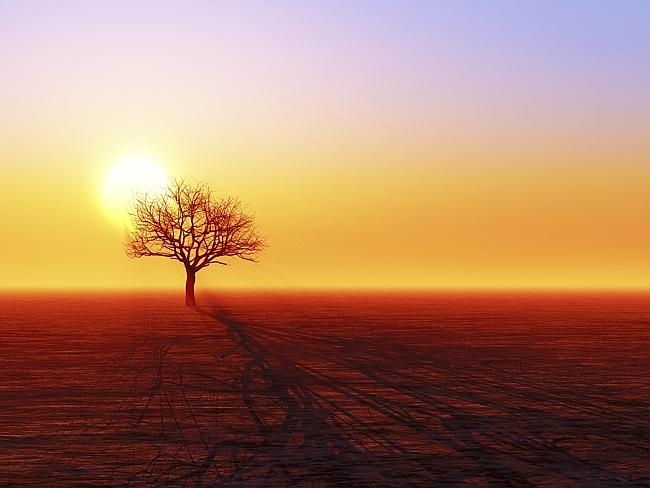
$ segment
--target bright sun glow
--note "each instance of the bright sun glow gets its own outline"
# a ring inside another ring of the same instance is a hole
[[[142,157],[130,157],[118,161],[110,167],[103,180],[102,195],[102,200],[105,208],[112,220],[119,225],[123,225],[128,222],[128,207],[133,198],[134,194],[144,192],[153,193],[161,191],[167,183],[169,176],[160,163],[153,159]]]

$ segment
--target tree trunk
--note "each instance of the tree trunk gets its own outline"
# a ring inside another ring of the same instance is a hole
[[[187,270],[186,282],[185,293],[185,298],[186,298],[185,302],[186,306],[191,307],[195,307],[196,305],[194,289],[196,279],[195,272],[191,270]]]

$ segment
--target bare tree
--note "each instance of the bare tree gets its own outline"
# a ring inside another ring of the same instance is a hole
[[[258,233],[252,216],[246,213],[238,199],[233,197],[216,198],[210,187],[203,183],[189,183],[173,178],[161,194],[136,194],[129,213],[133,227],[126,234],[125,250],[129,257],[158,256],[181,261],[186,271],[186,306],[196,306],[194,290],[197,272],[213,263],[227,265],[223,258],[234,257],[256,262],[256,254],[265,247],[264,240]]]

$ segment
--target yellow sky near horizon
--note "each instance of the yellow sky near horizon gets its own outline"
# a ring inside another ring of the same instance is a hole
[[[309,160],[309,155],[283,153],[272,170],[263,170],[272,152],[263,157],[248,153],[225,161],[216,150],[214,154],[188,154],[186,165],[162,159],[173,174],[209,181],[217,191],[239,195],[250,207],[270,245],[258,264],[237,263],[227,268],[213,266],[199,275],[199,284],[205,287],[305,288],[646,288],[650,282],[650,235],[648,225],[650,167],[629,165],[624,171],[605,164],[585,166],[489,164],[476,161],[466,165],[425,164],[406,166],[397,162],[364,168],[295,163]],[[176,288],[183,282],[183,268],[173,261],[151,258],[130,261],[122,252],[122,230],[113,224],[102,207],[100,192],[103,176],[112,159],[90,163],[80,162],[57,168],[39,159],[39,171],[21,171],[17,164],[0,198],[3,226],[18,238],[7,240],[2,257],[2,288]]]
[[[324,5],[313,11],[299,6],[260,4],[258,10],[196,2],[193,9],[172,1],[159,5],[118,3],[95,8],[69,0],[70,8],[0,5],[0,62],[9,68],[0,80],[0,222],[3,250],[0,254],[0,289],[111,289],[182,288],[183,266],[161,258],[128,259],[122,249],[123,231],[107,217],[101,199],[102,181],[110,167],[122,158],[143,154],[162,162],[172,175],[209,182],[218,193],[239,195],[253,212],[270,245],[257,264],[244,262],[225,267],[213,266],[198,275],[198,288],[268,288],[605,289],[650,288],[650,107],[647,91],[650,69],[637,46],[650,45],[642,14],[632,11],[613,14],[604,6],[585,11],[530,12],[522,5],[498,16],[491,7],[477,17],[472,7],[441,3],[437,8],[407,1],[397,14],[378,1],[370,18],[362,5],[346,6],[347,16]]]

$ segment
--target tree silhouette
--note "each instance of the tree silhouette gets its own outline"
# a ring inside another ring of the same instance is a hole
[[[265,247],[264,240],[258,233],[252,216],[246,213],[239,200],[234,197],[217,198],[206,183],[189,183],[173,178],[161,194],[136,194],[129,213],[133,229],[127,231],[125,249],[129,257],[159,256],[180,261],[186,270],[186,306],[196,306],[194,290],[197,272],[213,263],[226,265],[222,258],[235,257],[250,261],[256,261],[256,254]]]

